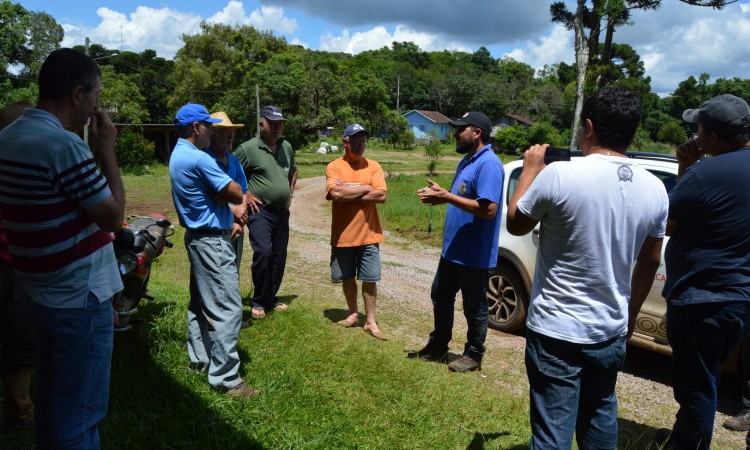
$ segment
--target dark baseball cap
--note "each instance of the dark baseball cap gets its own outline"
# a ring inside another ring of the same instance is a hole
[[[260,113],[260,117],[276,121],[280,120],[284,121],[288,120],[283,117],[281,109],[274,105],[268,105],[263,108]]]
[[[450,121],[449,122],[450,125],[456,127],[461,127],[471,125],[481,129],[487,133],[491,133],[492,125],[488,117],[484,113],[472,111],[473,112],[467,112],[458,119]]]
[[[691,123],[708,123],[717,129],[729,131],[740,131],[750,126],[750,108],[745,100],[730,94],[722,94],[711,99],[702,104],[700,108],[685,110],[682,115],[684,121]]]
[[[343,134],[344,139],[345,138],[349,137],[358,133],[364,133],[368,135],[369,137],[369,134],[365,128],[361,125],[356,123],[348,126],[346,128]]]

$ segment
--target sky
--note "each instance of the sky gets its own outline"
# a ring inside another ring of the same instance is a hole
[[[563,61],[570,64],[574,62],[574,33],[549,20],[549,0],[272,0],[249,1],[228,0],[16,0],[29,10],[47,12],[66,30],[62,46],[84,45],[85,37],[107,48],[138,52],[152,48],[160,56],[171,59],[182,45],[181,35],[198,33],[201,21],[231,24],[247,24],[261,30],[270,30],[292,43],[314,50],[345,52],[352,54],[388,46],[394,41],[412,41],[425,51],[455,50],[473,52],[484,45],[495,58],[512,57],[537,69]],[[659,11],[636,11],[632,16],[633,25],[618,28],[613,41],[633,45],[643,61],[654,92],[663,96],[675,91],[680,81],[708,72],[711,81],[721,78],[750,78],[750,0],[740,0],[722,10],[691,6],[675,0],[663,0]],[[573,9],[575,1],[566,0]]]

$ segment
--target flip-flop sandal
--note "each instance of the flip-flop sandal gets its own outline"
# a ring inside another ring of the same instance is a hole
[[[254,319],[260,319],[265,318],[266,314],[265,315],[265,310],[262,308],[251,308],[251,317]]]

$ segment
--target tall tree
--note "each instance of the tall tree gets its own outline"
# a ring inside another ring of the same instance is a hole
[[[577,0],[575,12],[571,12],[563,1],[556,1],[550,6],[551,21],[563,24],[566,28],[575,30],[575,40],[576,62],[578,71],[576,95],[576,104],[571,132],[571,148],[575,148],[578,140],[579,131],[580,113],[585,93],[587,74],[590,65],[599,58],[601,49],[608,59],[602,63],[609,64],[612,45],[612,38],[616,27],[630,24],[630,11],[635,9],[654,10],[659,8],[662,0],[592,0],[589,7],[587,0]],[[736,0],[677,0],[690,5],[721,9],[728,5],[736,2]],[[600,45],[599,41],[603,20],[606,20],[605,45]],[[608,81],[604,77],[597,85],[601,87]]]

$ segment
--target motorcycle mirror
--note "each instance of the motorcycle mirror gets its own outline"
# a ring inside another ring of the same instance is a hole
[[[171,226],[171,222],[169,220],[165,219],[161,219],[156,222],[156,225],[163,228],[167,228]]]

